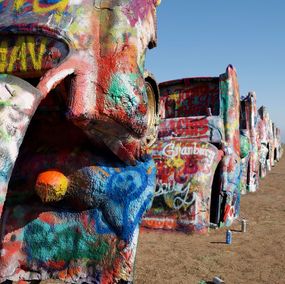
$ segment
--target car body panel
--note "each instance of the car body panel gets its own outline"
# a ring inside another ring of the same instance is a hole
[[[216,168],[221,159],[222,152],[217,149],[214,145],[206,142],[190,141],[187,139],[176,138],[178,139],[168,141],[166,140],[157,142],[152,154],[157,166],[157,184],[152,207],[147,213],[143,220],[143,226],[152,228],[163,229],[174,229],[188,231],[188,232],[195,231],[200,232],[207,231],[210,225],[210,215],[211,193],[212,184]]]

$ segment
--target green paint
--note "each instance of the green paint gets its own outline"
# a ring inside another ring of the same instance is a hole
[[[249,137],[243,136],[245,135],[240,135],[240,157],[243,158],[245,157],[249,154],[250,150],[250,142],[248,138]]]
[[[137,104],[136,99],[134,95],[134,89],[138,88],[137,87],[137,84],[138,74],[130,73],[132,74],[117,74],[113,76],[111,84],[109,90],[110,97],[113,102],[117,105],[118,104],[125,106],[126,106],[128,112],[129,111]]]
[[[10,142],[11,138],[9,134],[3,129],[0,129],[0,139],[5,141],[6,142]]]
[[[6,101],[0,100],[0,107],[5,107],[10,106],[8,107],[12,106],[12,103],[10,101]]]
[[[127,94],[128,89],[127,91],[126,87],[122,82],[118,76],[114,76],[112,80],[111,85],[109,91],[110,95],[111,93],[111,99],[115,102],[113,103],[118,104],[121,102],[122,98],[125,94]]]
[[[62,224],[50,225],[39,220],[35,220],[26,227],[24,240],[26,244],[27,253],[32,261],[36,259],[44,262],[51,261],[64,261],[68,262],[72,260],[81,259],[88,259],[92,261],[100,262],[104,259],[105,260],[107,255],[109,255],[109,244],[101,238],[92,233],[85,230],[81,224]]]
[[[226,120],[228,115],[227,113],[228,109],[229,102],[228,89],[228,80],[227,82],[226,78],[220,78],[220,85],[221,103],[221,112],[222,118]]]

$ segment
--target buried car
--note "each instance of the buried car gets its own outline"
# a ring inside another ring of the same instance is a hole
[[[159,1],[128,0],[101,1],[35,0],[29,1],[3,0],[0,4],[0,181],[1,233],[0,281],[59,279],[67,283],[120,283],[132,281],[134,260],[140,219],[152,200],[155,177],[155,167],[153,161],[145,152],[156,137],[155,129],[158,93],[154,79],[143,71],[146,50],[156,45],[156,7]]]
[[[255,92],[249,92],[248,95],[241,100],[240,117],[241,138],[240,140],[242,145],[241,149],[246,153],[241,153],[243,157],[241,161],[242,165],[241,184],[241,193],[244,194],[247,192],[254,192],[258,189],[259,181],[259,152],[258,152],[260,148],[259,141],[257,123],[257,113],[256,96]]]
[[[258,110],[258,128],[260,148],[259,154],[260,168],[260,177],[263,178],[265,177],[268,171],[270,171],[274,161],[274,147],[273,126],[269,114],[265,106],[261,106]]]
[[[204,232],[208,230],[211,222],[217,225],[230,225],[239,213],[240,191],[240,167],[241,163],[240,152],[239,114],[240,104],[240,94],[235,69],[229,64],[225,73],[217,77],[204,77],[188,78],[160,83],[161,103],[164,107],[165,113],[159,128],[158,139],[152,150],[152,154],[157,166],[157,183],[153,205],[144,217],[142,223],[144,227],[150,228]]]
[[[277,127],[275,127],[275,137],[274,135],[275,145],[274,158],[276,162],[280,161],[281,158],[283,154],[283,151],[281,139],[281,132],[279,128]]]
[[[281,134],[280,130],[276,125],[275,123],[272,124],[273,132],[273,165],[274,165],[278,162],[279,162],[282,156],[283,149],[282,148],[281,138]]]

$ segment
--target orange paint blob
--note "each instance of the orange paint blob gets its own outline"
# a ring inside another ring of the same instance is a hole
[[[36,182],[35,189],[37,193],[43,202],[53,202],[61,200],[64,196],[67,190],[68,186],[68,179],[65,175],[58,171],[54,170],[49,170],[51,171],[47,171],[40,174],[39,175]]]

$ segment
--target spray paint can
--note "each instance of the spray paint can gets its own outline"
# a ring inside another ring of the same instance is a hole
[[[226,233],[226,244],[231,244],[232,242],[232,234],[231,230],[227,230]]]
[[[246,232],[247,228],[247,222],[244,218],[241,222],[241,228],[242,232]]]

